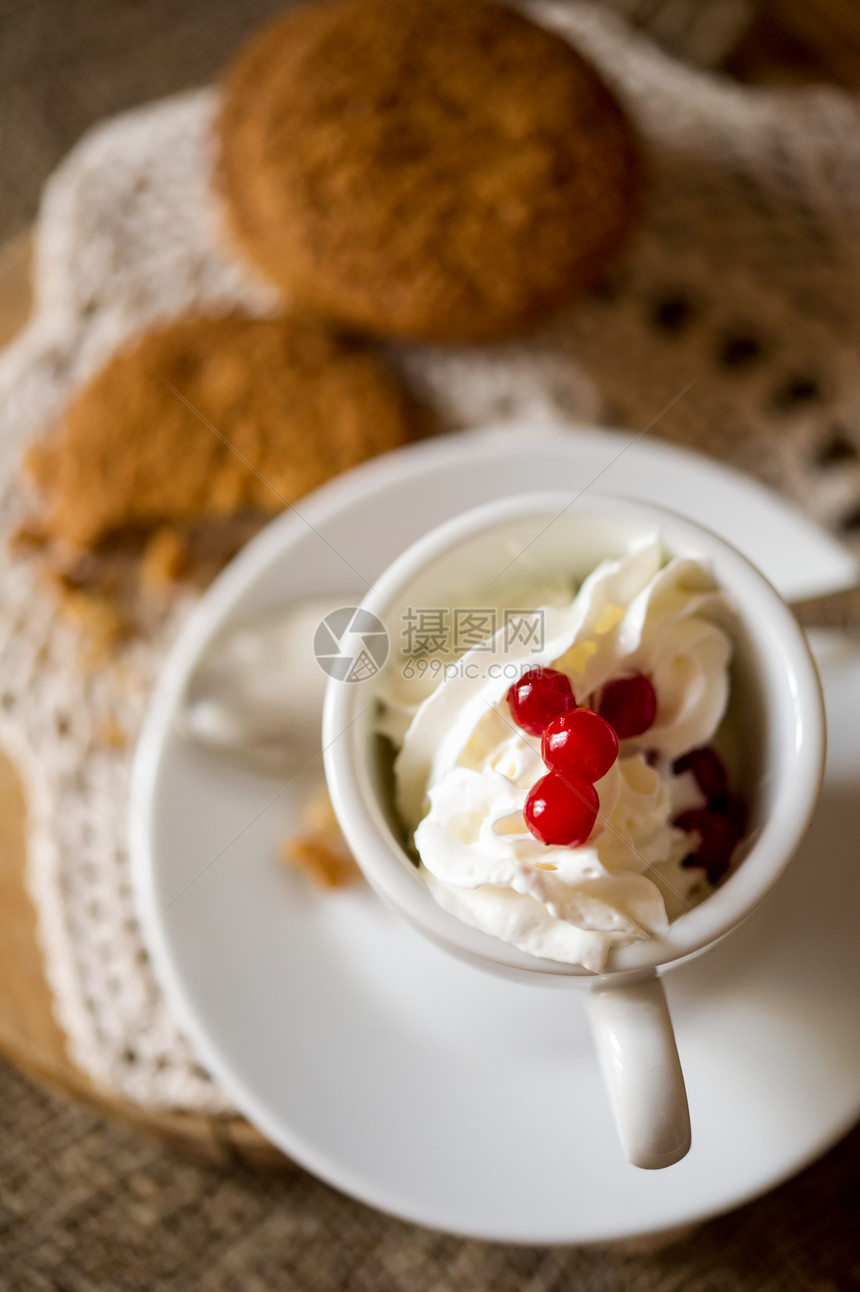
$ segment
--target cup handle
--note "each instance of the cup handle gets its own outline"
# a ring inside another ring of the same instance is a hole
[[[593,1038],[624,1151],[633,1165],[647,1169],[657,1169],[671,1165],[687,1155],[691,1142],[689,1114],[685,1086],[663,987],[655,972],[627,984],[595,987],[587,995],[587,1009]]]

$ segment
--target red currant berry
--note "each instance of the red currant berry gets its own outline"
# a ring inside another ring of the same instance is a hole
[[[533,835],[546,845],[578,846],[586,842],[594,826],[599,806],[599,797],[593,785],[569,775],[551,771],[536,782],[527,796],[524,808],[526,824]]]
[[[709,883],[715,884],[724,876],[730,866],[732,854],[739,841],[742,833],[738,828],[739,822],[732,814],[717,812],[710,809],[692,809],[681,813],[673,823],[681,829],[699,836],[699,843],[681,864],[686,867],[700,867],[705,869]]]
[[[609,682],[603,689],[598,708],[599,714],[614,728],[619,740],[641,735],[651,727],[655,719],[657,707],[656,693],[650,680],[642,674],[637,673]]]
[[[678,775],[688,771],[692,772],[699,787],[705,796],[710,806],[724,801],[728,792],[728,784],[726,771],[723,762],[711,747],[704,747],[695,749],[680,757],[673,763],[673,772]]]
[[[584,708],[580,708],[553,719],[544,730],[542,741],[542,757],[548,767],[593,783],[605,776],[615,762],[618,752],[618,740],[614,729],[594,711]]]
[[[742,839],[747,830],[748,812],[746,803],[739,796],[728,794],[722,809],[728,820],[738,842]]]
[[[565,674],[553,669],[539,667],[528,670],[508,690],[507,699],[515,722],[529,734],[540,735],[551,720],[559,715],[575,708],[575,701],[570,681]]]

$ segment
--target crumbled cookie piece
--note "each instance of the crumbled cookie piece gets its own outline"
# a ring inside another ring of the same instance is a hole
[[[142,586],[149,590],[161,590],[182,578],[188,572],[190,564],[190,551],[187,537],[174,527],[164,526],[156,530],[146,544],[141,562],[140,577]]]
[[[286,841],[283,847],[283,858],[291,865],[299,868],[320,887],[326,889],[340,888],[357,882],[361,877],[358,867],[342,838],[328,832],[309,832]]]
[[[81,663],[92,670],[110,660],[129,634],[129,624],[116,604],[108,597],[97,591],[71,587],[61,579],[54,579],[53,584],[59,595],[61,610],[81,631]]]
[[[96,733],[96,739],[101,746],[116,751],[123,751],[128,745],[128,736],[126,731],[116,719],[109,717],[99,724]]]
[[[327,792],[324,788],[308,802],[303,813],[303,829],[283,842],[282,859],[291,866],[301,869],[318,886],[325,889],[341,888],[361,880],[361,873],[342,835]]]
[[[227,74],[219,126],[218,178],[229,230],[248,259],[300,303],[378,334],[444,341],[485,339],[517,333],[595,282],[623,240],[639,205],[640,151],[629,120],[598,73],[569,43],[503,5],[470,0],[324,0],[293,7],[254,38]]]
[[[9,541],[11,549],[16,553],[27,554],[42,551],[50,544],[50,537],[43,524],[34,518],[29,518],[17,526],[11,533]]]
[[[346,468],[408,440],[413,424],[413,407],[392,373],[359,342],[339,337],[318,321],[296,316],[260,319],[232,316],[187,318],[147,334],[111,360],[70,403],[50,437],[30,451],[26,466],[44,501],[43,528],[50,539],[90,550],[115,537],[208,520],[221,522],[240,513],[274,513]],[[172,540],[158,540],[151,562],[161,572],[178,554]]]

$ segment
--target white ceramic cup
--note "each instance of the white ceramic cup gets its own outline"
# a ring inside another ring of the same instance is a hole
[[[531,982],[585,988],[590,1025],[624,1149],[633,1164],[652,1169],[676,1163],[690,1147],[690,1124],[683,1078],[660,976],[662,971],[708,948],[739,924],[761,902],[781,874],[806,830],[820,787],[824,757],[824,715],[816,670],[801,630],[774,588],[740,553],[715,534],[661,507],[590,492],[572,503],[569,494],[530,494],[490,503],[438,527],[401,554],[378,579],[361,604],[383,620],[393,640],[400,636],[402,616],[409,606],[481,606],[481,591],[502,581],[545,583],[553,574],[581,580],[604,558],[621,556],[635,537],[657,530],[669,554],[699,558],[709,565],[734,611],[730,712],[741,756],[732,773],[749,805],[750,821],[739,864],[715,891],[658,935],[611,952],[605,972],[595,975],[579,967],[534,957],[461,921],[438,906],[403,847],[375,724],[374,679],[360,683],[329,682],[322,723],[325,768],[335,812],[362,871],[377,893],[424,934],[450,951],[487,969]]]

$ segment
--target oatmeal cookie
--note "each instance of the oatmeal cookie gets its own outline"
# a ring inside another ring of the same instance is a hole
[[[234,239],[250,261],[297,300],[377,334],[447,341],[488,339],[514,333],[553,310],[596,280],[625,235],[635,209],[640,175],[638,143],[623,110],[593,67],[563,40],[504,7],[471,0],[323,0],[291,10],[255,37],[227,74],[220,120],[218,180]]]
[[[218,521],[240,513],[274,513],[343,470],[408,440],[415,412],[393,374],[357,342],[339,338],[317,321],[296,317],[257,319],[231,315],[188,318],[147,334],[129,349],[116,355],[71,402],[51,435],[29,452],[27,466],[44,499],[43,529],[48,540],[60,539],[81,548],[93,548],[111,536],[206,520]]]

